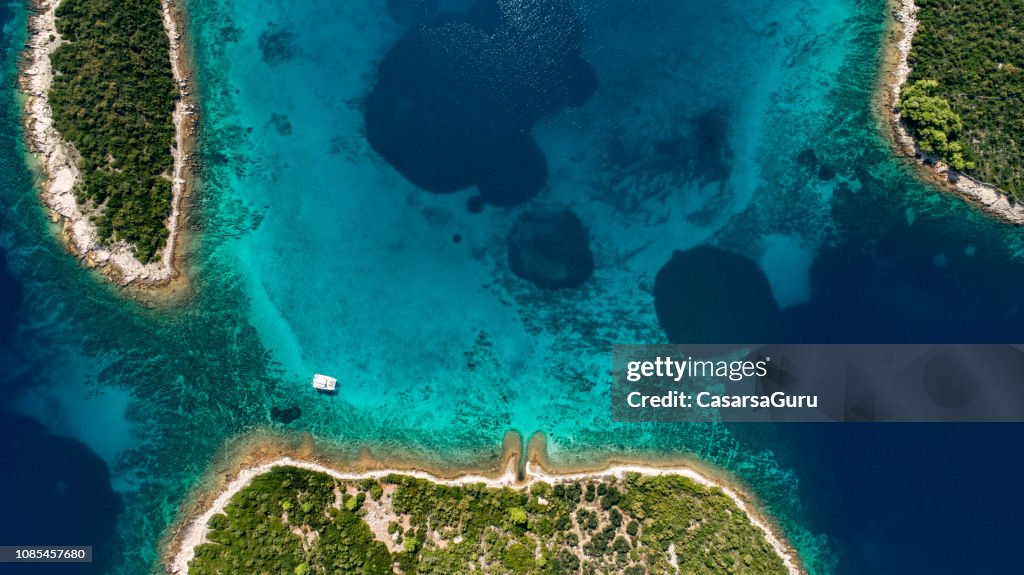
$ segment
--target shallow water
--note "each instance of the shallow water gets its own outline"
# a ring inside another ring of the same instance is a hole
[[[176,310],[150,310],[129,301],[62,253],[35,198],[19,144],[18,110],[9,90],[0,105],[0,242],[11,276],[0,273],[4,323],[16,301],[17,332],[0,351],[5,408],[32,417],[56,434],[72,437],[103,459],[122,501],[108,571],[145,573],[179,503],[227,439],[255,429],[306,430],[350,453],[365,447],[459,464],[496,458],[504,431],[545,432],[555,461],[570,462],[610,453],[692,453],[733,471],[763,499],[816,573],[884,573],[905,554],[895,533],[865,539],[863,516],[836,502],[836,493],[857,487],[844,466],[867,464],[880,432],[857,428],[819,432],[844,448],[821,458],[820,445],[788,427],[610,424],[607,397],[611,342],[665,341],[654,312],[653,277],[675,251],[710,243],[758,262],[780,310],[778,338],[793,341],[1010,341],[1020,335],[1020,230],[1000,226],[915,181],[906,165],[891,158],[869,110],[885,16],[883,0],[701,2],[590,0],[574,2],[584,26],[582,57],[596,69],[599,87],[587,103],[544,116],[531,131],[549,166],[539,195],[520,207],[467,211],[473,189],[438,196],[416,188],[370,148],[364,135],[364,101],[376,82],[377,65],[407,29],[390,18],[383,2],[188,0],[204,125],[200,150],[207,165],[195,211],[194,301]],[[570,207],[589,228],[595,275],[579,289],[545,292],[514,276],[506,263],[506,236],[517,213],[532,206]],[[18,1],[4,11],[5,80],[10,80],[25,13]],[[920,512],[914,499],[860,499],[880,524]],[[904,444],[947,440],[955,425],[882,429]],[[915,460],[890,457],[878,473],[951,483]],[[344,392],[331,398],[310,394],[308,379],[314,370],[338,376]],[[920,525],[922,539],[939,545],[958,539],[935,521]],[[1006,427],[976,427],[970,445],[998,442]],[[722,327],[722,340],[760,327],[738,324]],[[707,266],[693,270],[693,280],[730,271]],[[28,475],[50,473],[37,463],[16,462]],[[752,298],[745,283],[726,298]],[[932,573],[954,572],[948,562],[930,567]]]

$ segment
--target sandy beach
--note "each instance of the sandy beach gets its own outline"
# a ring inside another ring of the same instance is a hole
[[[496,488],[527,489],[536,482],[555,483],[602,477],[623,478],[628,472],[646,475],[676,475],[688,478],[706,487],[721,489],[750,519],[752,524],[764,534],[766,540],[780,557],[790,575],[805,574],[796,552],[779,531],[754,505],[753,498],[734,484],[687,463],[676,462],[659,465],[612,460],[588,470],[561,470],[552,468],[531,438],[523,475],[519,474],[519,457],[523,451],[518,441],[506,437],[504,454],[499,468],[492,473],[473,471],[451,476],[430,471],[426,466],[396,465],[392,467],[378,466],[379,462],[364,460],[350,465],[337,465],[331,461],[314,455],[309,444],[297,449],[257,447],[258,455],[251,452],[238,456],[230,471],[222,471],[220,484],[193,504],[191,512],[184,515],[167,544],[163,562],[167,571],[179,575],[186,574],[196,546],[206,542],[208,521],[215,515],[223,512],[230,499],[258,476],[278,466],[291,466],[326,473],[339,480],[357,480],[365,478],[381,478],[393,473],[415,477],[445,485],[462,485],[480,483]]]
[[[916,16],[919,8],[913,0],[889,0],[893,22],[886,41],[886,66],[883,72],[883,103],[893,147],[898,153],[914,159],[920,173],[928,180],[970,202],[984,212],[996,218],[1015,225],[1024,225],[1024,205],[1014,201],[1005,193],[996,187],[952,170],[946,163],[921,151],[903,125],[897,106],[902,88],[911,73],[909,61],[913,38],[919,26]]]
[[[105,244],[101,242],[89,213],[75,199],[74,188],[79,179],[76,152],[70,144],[62,140],[54,127],[48,94],[53,75],[49,56],[64,42],[56,30],[56,10],[61,0],[35,0],[28,24],[29,32],[19,83],[25,95],[25,131],[30,150],[37,156],[44,179],[40,187],[41,198],[50,211],[51,221],[61,224],[63,240],[69,250],[81,260],[84,266],[98,269],[118,285],[138,287],[164,287],[180,277],[183,210],[189,187],[187,165],[191,136],[196,120],[195,108],[190,100],[189,81],[182,45],[182,22],[174,0],[161,0],[164,25],[169,41],[169,56],[179,95],[173,114],[177,142],[168,150],[174,157],[172,173],[168,175],[172,183],[172,197],[167,223],[168,239],[159,259],[144,265],[135,258],[130,245],[120,242]]]

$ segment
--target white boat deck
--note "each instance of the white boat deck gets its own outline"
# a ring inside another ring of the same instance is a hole
[[[325,391],[335,391],[337,383],[336,378],[320,374],[314,374],[312,385],[315,389]]]

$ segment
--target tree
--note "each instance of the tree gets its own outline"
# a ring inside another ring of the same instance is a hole
[[[961,144],[956,140],[963,129],[962,121],[945,98],[937,94],[939,84],[934,80],[920,80],[902,90],[900,106],[900,113],[922,151],[936,155],[958,171],[973,168],[974,164],[965,158]]]
[[[528,518],[526,510],[520,507],[514,507],[509,510],[509,515],[511,520],[513,524],[520,526],[527,526]]]
[[[419,543],[414,536],[407,536],[404,540],[403,547],[405,552],[409,554],[414,554],[418,551],[419,547]]]

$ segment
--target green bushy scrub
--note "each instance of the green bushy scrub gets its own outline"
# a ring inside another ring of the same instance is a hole
[[[917,0],[919,28],[914,37],[909,61],[912,73],[901,103],[901,113],[906,117],[905,109],[916,85],[921,89],[917,95],[933,117],[937,114],[937,125],[926,118],[921,121],[927,133],[921,134],[915,126],[910,126],[923,148],[927,144],[954,167],[1002,189],[1018,200],[1024,199],[1024,89],[1024,7],[1020,0]],[[955,135],[941,129],[942,124],[951,120],[953,116],[962,120],[962,128]],[[944,111],[942,101],[948,104],[949,112]],[[944,150],[942,134],[946,137]]]
[[[233,498],[223,514],[210,519],[209,543],[198,545],[189,574],[266,573],[452,574],[473,572],[487,574],[517,574],[624,573],[629,575],[684,573],[725,574],[786,574],[782,560],[742,510],[724,493],[679,476],[644,476],[632,473],[623,480],[604,478],[556,484],[536,483],[527,489],[491,488],[481,484],[447,486],[403,475],[343,482],[322,473],[280,466],[256,478]],[[388,515],[386,534],[392,540],[392,551],[374,535],[365,519],[373,509],[383,530],[382,510]]]
[[[49,95],[56,130],[78,151],[81,180],[75,193],[80,203],[99,208],[95,221],[100,236],[104,241],[121,240],[133,243],[136,257],[143,263],[151,261],[165,244],[168,233],[165,222],[171,210],[172,188],[169,176],[173,166],[172,146],[175,134],[173,110],[177,94],[169,54],[169,41],[163,26],[160,0],[63,0],[57,10],[57,28],[64,42],[51,56],[54,76]]]

